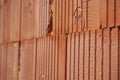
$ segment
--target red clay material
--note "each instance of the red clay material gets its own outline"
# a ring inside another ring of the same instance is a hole
[[[99,4],[100,0],[90,0],[92,1],[88,1],[88,7],[87,7],[88,9],[88,13],[86,14],[88,18],[87,21],[88,21],[88,25],[87,25],[89,30],[95,30],[100,28],[100,7],[99,9],[100,5]]]
[[[1,18],[0,23],[0,44],[4,43],[3,42],[3,38],[4,30],[4,7],[1,7],[0,12],[0,20]]]
[[[111,56],[110,57],[111,61],[110,59],[111,63],[110,65],[111,67],[111,73],[110,71],[111,75],[110,73],[111,77],[111,80],[118,80],[118,28],[114,28],[116,29],[112,29],[111,32]]]
[[[19,47],[19,43],[11,43],[9,44],[8,45],[7,58],[7,80],[17,80],[18,78],[18,61]]]
[[[95,65],[96,63],[95,67],[96,65],[96,70],[95,75],[96,73],[96,80],[102,80],[103,79],[102,74],[102,70],[103,66],[102,68],[103,64],[102,65],[103,61],[103,30],[99,30],[97,31],[96,32],[96,44],[95,42],[96,48],[96,52],[95,50],[96,54],[95,53],[96,57],[96,61]],[[105,66],[104,65],[104,67],[105,67]]]
[[[34,29],[35,31],[34,26],[34,20],[33,22],[34,18],[34,0],[22,0],[22,1],[21,5],[22,3],[21,10],[21,40],[28,39],[33,39],[34,38],[34,34],[35,33]]]
[[[120,4],[119,6],[120,0],[116,0],[116,25],[119,26],[120,26]]]
[[[6,43],[10,42],[10,34],[11,20],[11,1],[10,0],[6,2],[4,6],[4,22],[5,20],[4,25],[4,42]]]
[[[11,0],[11,6],[9,7],[11,7],[10,11],[11,9],[11,13],[10,17],[11,15],[11,19],[10,22],[11,20],[10,26],[11,24],[10,29],[10,42],[19,41],[20,39],[20,8],[21,0]]]
[[[4,1],[6,0],[0,0],[0,6],[1,8],[4,4]]]
[[[100,19],[102,27],[103,28],[107,27],[107,14],[108,16],[107,12],[108,14],[107,9],[107,0],[100,0],[99,4],[100,6],[100,13],[101,21]]]
[[[111,27],[115,25],[114,21],[115,23],[115,3],[114,5],[115,1],[116,0],[108,0],[108,27]]]
[[[105,80],[109,80],[110,78],[110,73],[109,75],[110,71],[110,63],[109,65],[110,61],[110,57],[109,59],[110,55],[110,37],[109,33],[110,35],[110,30],[109,29],[105,29],[104,31],[103,29],[103,45],[102,43],[103,47],[103,56],[104,54],[103,59],[103,79]]]
[[[35,60],[36,50],[35,52],[36,48],[36,40],[32,39],[34,40],[30,40],[22,41],[21,43],[21,47],[20,56],[21,54],[20,63],[21,63],[20,66],[20,79],[23,80],[35,80]]]
[[[59,36],[59,47],[58,60],[58,80],[65,80],[65,74],[66,76],[65,71],[66,67],[65,69],[66,65],[66,37],[64,35],[60,35],[62,36]]]
[[[7,73],[7,45],[1,45],[0,49],[1,47],[0,51],[1,49],[0,55],[1,53],[1,62],[0,73],[1,71],[0,79],[3,80],[7,80],[7,75],[6,77]]]
[[[120,5],[119,0],[4,0],[0,0],[0,80],[17,80],[19,77],[19,80],[120,80],[120,28],[119,30],[120,22]]]

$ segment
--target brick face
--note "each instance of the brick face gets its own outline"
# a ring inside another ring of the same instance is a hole
[[[0,20],[1,18],[0,23],[0,44],[4,43],[3,42],[4,29],[4,8],[3,6],[0,10]]]
[[[19,54],[18,56],[19,52],[19,43],[15,42],[17,43],[14,43],[8,44],[7,59],[7,80],[17,80],[18,78],[18,66],[19,68],[18,63],[19,62],[18,59]]]
[[[120,4],[119,6],[120,1],[118,0],[116,0],[116,19],[115,17],[116,21],[116,26],[120,26],[120,14],[119,16],[120,12]]]
[[[111,80],[120,80],[120,50],[119,51],[120,45],[120,28],[119,30],[120,24],[120,10],[119,0],[0,0],[0,80],[15,80],[19,78],[19,80]]]
[[[20,55],[21,53],[20,64],[21,62],[20,69],[20,80],[34,80],[35,78],[35,60],[36,50],[35,52],[36,48],[36,40],[32,39],[34,40],[30,40],[22,41],[21,44],[21,50]]]

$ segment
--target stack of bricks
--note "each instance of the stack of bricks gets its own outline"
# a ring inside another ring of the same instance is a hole
[[[119,80],[120,78],[120,20],[120,0],[0,0],[0,80],[58,80]]]

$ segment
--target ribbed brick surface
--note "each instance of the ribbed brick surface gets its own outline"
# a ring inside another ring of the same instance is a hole
[[[120,20],[120,0],[0,0],[0,80],[58,80],[119,80],[120,78]]]

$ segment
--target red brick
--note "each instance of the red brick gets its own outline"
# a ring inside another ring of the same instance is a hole
[[[35,35],[34,32],[35,34],[34,27],[34,0],[22,0],[22,4],[21,9],[22,7],[21,20],[21,40],[28,39],[33,39]]]
[[[67,72],[66,76],[67,74],[66,80],[70,80],[71,68],[70,69],[71,64],[70,66],[71,63],[70,61],[71,53],[70,55],[71,51],[70,53],[71,48],[70,50],[71,44],[71,35],[68,35],[67,38],[67,67],[66,74]]]
[[[38,37],[40,36],[39,31],[39,27],[40,29],[39,25],[40,27],[40,13],[39,8],[40,10],[40,4],[39,6],[40,1],[39,0],[35,0],[34,3],[34,26],[35,30],[34,28],[35,33],[35,37],[39,38]]]
[[[44,13],[45,15],[44,10],[44,0],[41,0],[41,18],[40,16],[41,20],[41,27],[40,25],[41,29],[41,36],[44,35]],[[48,11],[49,13],[49,10]],[[49,17],[49,14],[48,15]]]
[[[119,26],[120,26],[120,0],[116,0],[116,25]]]
[[[53,1],[52,7],[53,13],[53,33],[55,36],[56,32],[56,24],[57,26],[56,21],[56,1],[57,0]]]
[[[55,80],[59,79],[58,78],[58,56],[59,54],[58,53],[59,49],[58,51],[59,46],[58,48],[59,44],[58,40],[59,42],[59,37],[58,36],[54,37],[56,38],[55,41],[55,55],[56,53],[55,58]]]
[[[115,18],[115,13],[114,8],[115,10],[114,4],[115,6],[114,1],[116,0],[108,0],[108,4],[107,2],[108,6],[108,26],[106,27],[113,27],[115,23],[114,24]]]
[[[92,1],[88,1],[88,29],[91,30],[95,30],[100,28],[100,17],[99,4],[99,0],[90,0]]]
[[[91,31],[90,34],[90,64],[89,62],[90,66],[90,75],[89,73],[90,77],[90,80],[94,80],[95,78],[95,61],[96,63],[95,59],[96,61],[95,56],[96,58],[95,47],[96,49],[95,42],[96,38],[95,37],[96,32],[95,31]]]
[[[38,67],[37,65],[37,70],[40,70],[38,71],[37,72],[37,79],[40,79],[38,78],[43,79],[48,79],[46,80],[51,79],[55,79],[57,76],[58,70],[57,72],[58,68],[58,59],[57,61],[58,57],[57,59],[58,55],[57,56],[58,52],[54,49],[56,49],[56,44],[55,43],[56,43],[55,38],[55,36],[53,41],[53,37],[43,37],[39,39],[38,38],[37,45],[38,43],[37,48],[37,54],[38,58],[37,56],[37,62],[39,65]],[[53,42],[54,40],[55,42]],[[46,49],[45,47],[46,45]],[[54,44],[54,47],[53,45]]]
[[[59,36],[59,53],[58,57],[59,55],[58,60],[58,80],[65,80],[65,70],[66,56],[66,37],[64,35],[60,35],[62,36]]]
[[[83,80],[84,74],[84,61],[83,63],[84,59],[83,56],[84,58],[84,33],[81,33],[80,36],[80,44],[79,51],[80,49],[79,56],[79,80]]]
[[[11,13],[11,4],[12,4],[11,0],[8,1],[7,0],[4,6],[4,22],[5,20],[4,25],[4,42],[6,43],[10,42],[10,34],[11,20],[11,16],[12,18]]]
[[[17,80],[18,78],[18,59],[19,47],[19,43],[10,43],[12,44],[8,44],[8,48],[7,57],[7,80]]]
[[[66,21],[65,26],[65,33],[68,33],[69,31],[69,0],[66,0],[65,10],[66,8],[65,15],[66,15],[65,18],[65,23]]]
[[[111,69],[111,80],[118,80],[118,28],[113,28],[111,31],[111,55],[110,60],[111,58],[111,65],[110,63]]]
[[[119,50],[118,58],[119,56],[118,61],[118,72],[119,70],[118,75],[119,76],[118,79],[120,79],[120,27],[119,29],[119,33],[117,34],[119,34],[118,38],[119,42],[118,40],[119,44],[118,42],[119,47],[118,52]]]
[[[39,80],[40,76],[39,78],[40,74],[39,75],[40,70],[40,59],[39,61],[40,57],[40,54],[38,52],[41,48],[39,47],[40,45],[39,46],[40,42],[41,41],[37,40],[37,45],[36,43],[37,48],[37,52],[36,50],[37,54],[35,55],[37,55],[36,59],[37,57],[36,61],[36,65],[37,63],[36,68],[36,80]]]
[[[78,8],[78,15],[76,16],[80,17],[78,19],[78,31],[80,32],[82,28],[82,16],[81,18],[82,14],[82,9],[80,8]],[[82,1],[80,0],[78,0],[78,7],[82,7]]]
[[[55,37],[53,37],[52,46],[52,57],[53,55],[52,60],[52,80],[56,79],[55,78]]]
[[[62,12],[62,24],[61,22],[62,26],[61,24],[62,28],[61,32],[62,30],[62,34],[65,34],[65,29],[66,25],[65,27],[66,21],[65,22],[66,13],[65,15],[66,7],[65,9],[66,5],[66,0],[62,0],[62,4],[61,2],[62,6],[61,4]]]
[[[44,79],[45,75],[44,77],[45,73],[45,59],[44,61],[45,57],[45,52],[44,51],[45,47],[43,46],[45,46],[44,41],[45,38],[42,38],[41,42],[42,46],[41,44],[42,48],[41,46],[42,49],[41,54],[42,62],[42,66],[41,64],[42,68],[42,79]],[[50,66],[49,65],[49,67],[50,67]],[[50,68],[50,70],[51,70],[51,69]]]
[[[0,80],[7,80],[7,75],[6,77],[7,73],[7,45],[5,44],[6,45],[2,45],[1,48],[1,54],[0,52],[1,56],[1,70],[0,73],[1,71]]]
[[[73,0],[69,0],[68,2],[69,8],[68,7],[69,11],[69,16],[68,17],[69,23],[68,28],[69,26],[68,30],[69,28],[69,33],[72,33],[73,27]]]
[[[44,75],[48,74],[47,73],[47,47],[46,49],[47,43],[47,39],[46,41],[47,38],[45,36],[44,41]]]
[[[110,72],[110,63],[109,65],[110,61],[110,57],[109,59],[110,55],[110,35],[109,37],[110,33],[110,30],[109,29],[105,29],[104,31],[103,29],[103,80],[109,80],[110,76],[109,74]]]
[[[49,37],[48,36],[47,39],[47,70],[46,79],[48,80],[49,78],[49,57],[50,53],[49,55],[50,51],[49,53],[50,50],[49,48],[50,44],[49,40],[50,41]]]
[[[0,12],[0,44],[4,43],[3,42],[4,29],[4,7],[1,7]]]
[[[89,34],[90,36],[89,32],[85,32],[85,40],[84,47],[85,45],[84,54],[84,79],[87,80],[88,80],[89,76],[88,78],[89,74],[89,54],[90,56],[89,51],[89,45],[90,47],[89,42]]]
[[[79,61],[79,33],[76,33],[75,36],[75,41],[74,39],[75,46],[74,50],[75,54],[74,52],[74,59],[75,57],[74,62],[74,69],[75,67],[74,74],[74,79],[77,80],[79,75],[78,72],[79,74],[79,65],[78,67],[79,63],[78,65]]]
[[[62,8],[61,10],[62,6],[61,7],[62,3],[62,0],[58,0],[58,4],[59,2],[58,7],[58,28],[59,34],[61,34],[62,28]]]
[[[73,32],[76,32],[77,31],[78,23],[78,8],[77,10],[78,6],[78,1],[77,0],[73,0],[73,27],[72,25]]]
[[[101,22],[102,28],[108,27],[107,26],[107,0],[100,0],[100,12]]]
[[[20,25],[20,0],[10,0],[6,1],[6,2],[4,6],[4,10],[5,8],[4,13],[4,17],[5,19],[4,22],[5,20],[4,24],[5,22],[4,27],[4,32],[5,30],[4,35],[4,42],[6,43],[15,41],[19,41],[19,35],[20,31],[19,33]]]
[[[2,68],[2,52],[3,52],[2,48],[3,48],[1,44],[0,46],[0,80],[1,80],[1,78],[2,72],[1,74]]]
[[[58,35],[59,31],[59,20],[58,22],[59,16],[58,18],[59,14],[59,8],[58,10],[59,6],[58,8],[59,0],[57,0],[55,1],[56,5],[55,4],[56,8],[55,11],[56,9],[56,35]]]
[[[48,71],[49,76],[48,76],[50,80],[52,76],[51,75],[52,63],[52,46],[51,48],[52,44],[52,39],[53,38],[49,37],[49,73]]]
[[[103,37],[102,32],[102,30],[97,30],[99,31],[95,31],[97,32],[96,35],[96,79],[98,80],[102,80],[102,69],[103,63],[102,65],[103,59],[103,49],[102,45],[103,47],[102,43],[103,45],[102,41]]]
[[[75,60],[74,62],[75,58],[75,52],[74,54],[75,50],[74,52],[75,46],[74,42],[75,40],[74,41],[75,37],[74,39],[75,34],[73,34],[75,33],[71,34],[71,40],[70,53],[71,56],[70,57],[71,61],[70,59],[71,65],[70,63],[71,68],[70,66],[71,70],[71,76],[70,74],[71,77],[70,78],[74,80],[74,71],[75,65],[74,67],[75,63]]]
[[[39,36],[43,35],[41,33],[42,27],[41,29],[41,25],[42,21],[41,23],[42,19],[41,17],[42,15],[41,16],[42,9],[41,4],[43,3],[41,1],[43,0],[39,0]]]
[[[4,4],[4,0],[0,0],[0,6],[1,8]]]
[[[34,40],[25,40],[27,41],[22,41],[21,44],[21,54],[20,52],[21,56],[20,63],[21,63],[20,68],[21,69],[20,72],[20,79],[23,80],[34,80],[35,76],[35,57],[36,53],[35,55],[36,51],[35,53],[36,47],[36,41]]]
[[[11,4],[11,16],[10,14],[11,18],[10,21],[11,19],[10,33],[10,41],[19,41],[20,35],[19,37],[20,33],[19,35],[20,31],[20,9],[21,5],[20,7],[21,1],[22,0],[10,0],[12,1]]]
[[[36,71],[36,79],[39,80],[41,77],[41,53],[40,55],[41,47],[41,39],[38,39],[37,42],[37,52],[36,50],[37,54],[37,64],[36,68],[37,66]]]
[[[88,1],[86,0],[82,0],[84,1],[81,0],[81,6],[83,8],[79,8],[83,10],[81,10],[82,13],[81,18],[82,16],[81,20],[82,18],[82,24],[81,27],[82,25],[81,31],[86,30],[88,27],[87,23],[88,25],[88,17],[87,19],[88,15]]]
[[[110,56],[109,58],[110,54],[110,30],[109,29],[105,29],[104,31],[103,29],[103,80],[109,80],[110,78],[110,74],[109,76],[110,70],[110,63],[109,65],[110,61]]]

